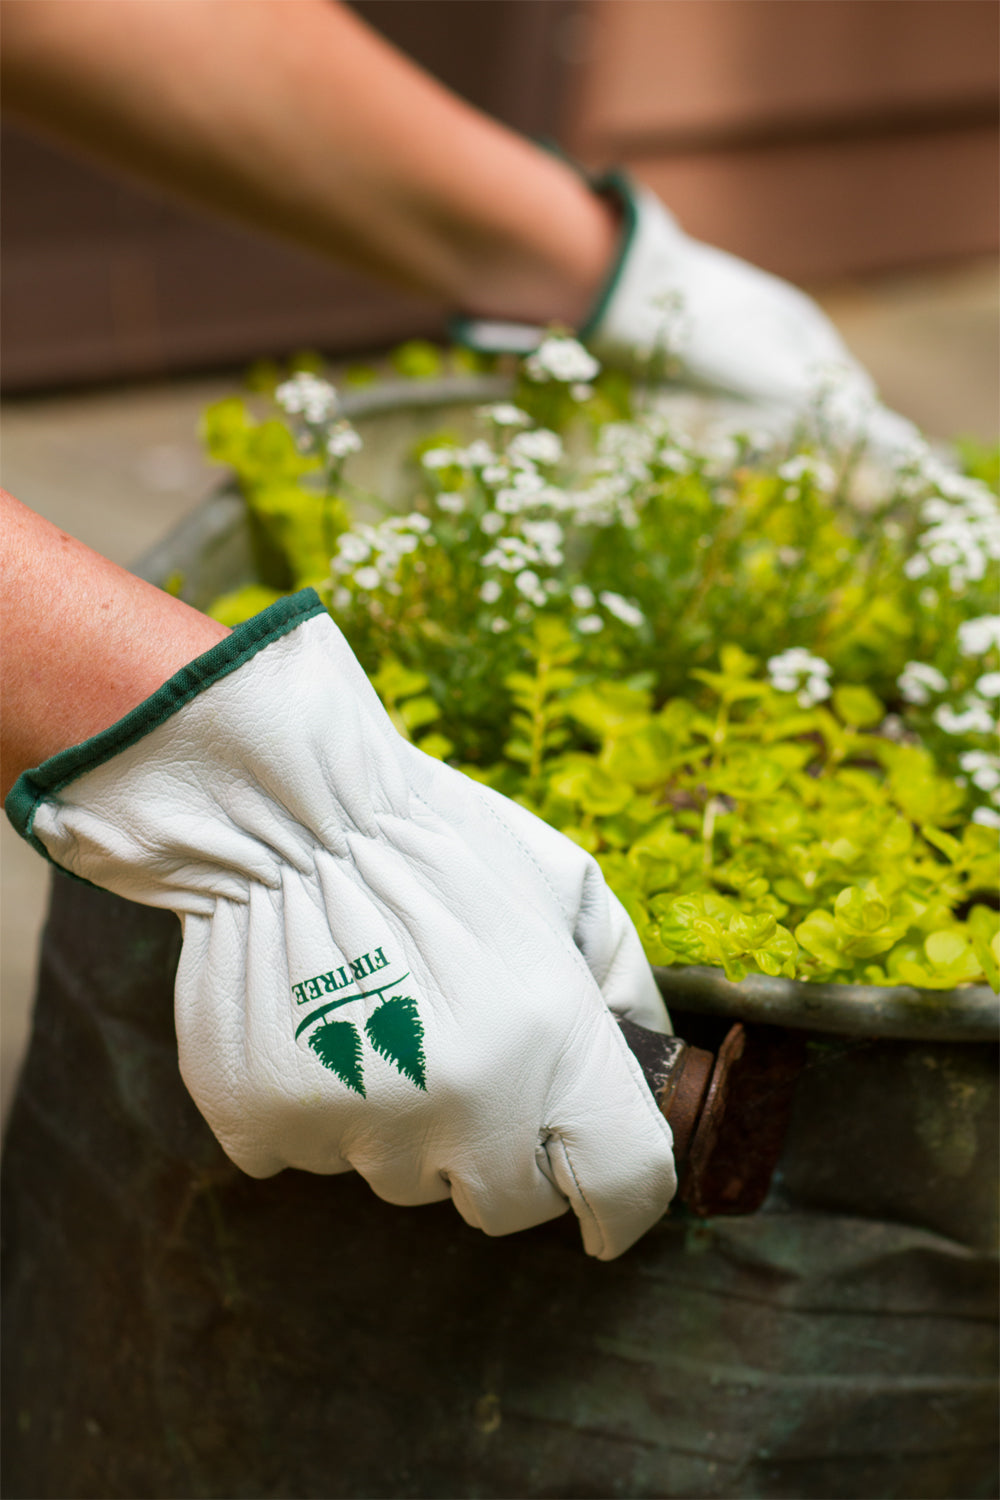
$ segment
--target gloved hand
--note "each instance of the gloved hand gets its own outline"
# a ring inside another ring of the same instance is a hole
[[[266,610],[188,666],[118,725],[24,774],[6,803],[14,826],[64,869],[131,899],[177,911],[184,927],[176,989],[176,1020],[183,1080],[226,1152],[245,1172],[262,1178],[290,1166],[324,1174],[356,1168],[381,1197],[402,1205],[452,1198],[466,1221],[496,1235],[540,1223],[573,1206],[588,1253],[608,1259],[622,1252],[662,1214],[676,1187],[670,1133],[616,1024],[616,1014],[665,1031],[669,1025],[636,933],[590,856],[521,808],[415,749],[398,735],[343,638],[309,589]]]
[[[912,423],[881,406],[871,378],[850,354],[831,322],[810,298],[790,284],[723,251],[689,238],[655,195],[617,171],[594,185],[617,204],[622,214],[622,233],[617,261],[578,335],[601,361],[642,374],[655,370],[656,350],[665,348],[678,364],[681,378],[710,389],[800,414],[826,386],[825,415],[835,437],[844,442],[866,441],[884,456],[905,453],[920,437]],[[460,341],[487,352],[528,352],[540,343],[544,330],[496,321],[458,319],[453,328]]]

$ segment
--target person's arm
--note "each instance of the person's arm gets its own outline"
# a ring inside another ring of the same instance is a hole
[[[168,677],[230,633],[222,625],[104,559],[0,490],[0,555],[3,561],[2,673],[0,679],[3,707],[2,794],[4,798],[22,771],[104,729],[149,697]]]
[[[196,201],[471,316],[579,325],[607,273],[620,234],[615,213],[574,170],[450,93],[339,4],[322,0],[4,0],[4,106],[79,147]]]
[[[327,1174],[355,1168],[390,1203],[415,1205],[451,1197],[464,1219],[492,1234],[514,1233],[574,1208],[588,1253],[607,1259],[621,1253],[662,1214],[676,1187],[671,1134],[616,1019],[668,1029],[666,1015],[637,933],[589,854],[520,807],[421,752],[398,734],[356,659],[312,589],[281,600],[231,632],[88,552],[5,497],[3,543],[9,570],[4,666],[9,772],[22,771],[5,802],[13,827],[58,867],[125,898],[176,912],[184,928],[174,999],[179,1063],[190,1093],[232,1161],[256,1178],[290,1167]]]

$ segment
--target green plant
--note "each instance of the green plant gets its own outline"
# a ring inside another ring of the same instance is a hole
[[[234,468],[263,542],[260,584],[219,601],[218,616],[232,624],[289,587],[317,585],[404,734],[521,801],[594,852],[636,922],[653,962],[719,964],[732,979],[750,972],[940,989],[997,978],[996,854],[1000,769],[993,734],[1000,679],[1000,617],[995,612],[1000,515],[988,452],[969,448],[964,475],[920,447],[889,471],[825,443],[822,409],[792,437],[732,431],[695,439],[646,391],[599,367],[578,343],[555,334],[515,372],[514,399],[483,409],[481,434],[468,443],[446,432],[428,433],[414,453],[408,509],[371,524],[350,521],[344,467],[359,438],[338,414],[336,392],[310,368],[276,385],[282,417],[254,418],[242,402],[221,403],[205,417],[210,452]],[[446,356],[410,345],[394,361],[415,379],[439,371]]]

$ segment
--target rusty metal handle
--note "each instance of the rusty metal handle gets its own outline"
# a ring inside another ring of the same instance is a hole
[[[678,1199],[700,1216],[753,1213],[764,1203],[781,1151],[790,1117],[795,1084],[804,1060],[804,1042],[799,1034],[763,1027],[731,1026],[717,1055],[691,1046],[678,1037],[660,1035],[631,1022],[619,1020],[620,1029],[636,1057],[661,1110],[672,1129],[679,1180]]]

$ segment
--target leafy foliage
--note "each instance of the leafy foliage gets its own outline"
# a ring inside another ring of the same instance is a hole
[[[481,435],[468,443],[451,431],[429,431],[414,452],[409,512],[353,525],[342,500],[344,461],[359,443],[314,367],[266,374],[285,419],[252,417],[242,401],[220,403],[205,418],[211,455],[235,468],[261,543],[260,583],[217,602],[218,617],[234,624],[292,586],[317,585],[403,734],[528,806],[594,853],[637,924],[652,962],[717,964],[734,980],[750,973],[940,989],[998,979],[995,828],[1000,827],[1000,764],[993,731],[1000,686],[1000,616],[995,615],[1000,534],[995,452],[966,444],[964,476],[923,447],[881,469],[830,442],[822,408],[792,436],[715,430],[696,439],[647,392],[604,370],[574,341],[554,337],[515,371],[514,400],[483,410]],[[418,343],[398,351],[393,368],[420,380],[462,360]]]

